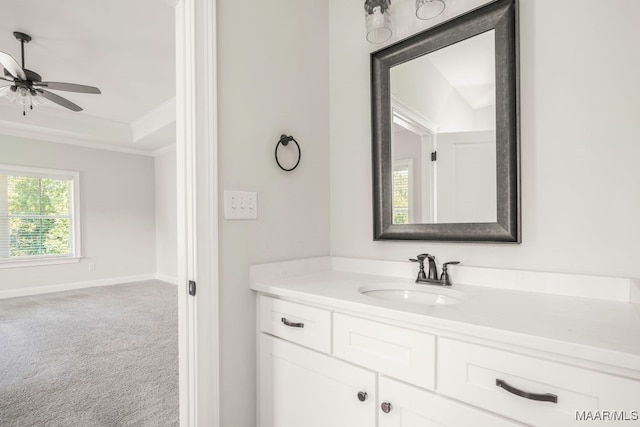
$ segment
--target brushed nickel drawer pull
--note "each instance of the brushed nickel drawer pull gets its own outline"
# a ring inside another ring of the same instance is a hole
[[[297,323],[289,322],[286,318],[282,317],[281,320],[283,324],[289,327],[302,328],[304,328],[304,323]]]
[[[557,395],[546,393],[548,394],[538,394],[526,392],[518,389],[508,384],[504,381],[500,379],[496,379],[496,386],[502,388],[511,393],[524,398],[532,400],[541,401],[551,402],[556,404],[558,403],[558,399]]]

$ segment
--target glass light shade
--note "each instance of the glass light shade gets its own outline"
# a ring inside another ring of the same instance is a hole
[[[370,43],[380,44],[386,41],[392,36],[390,8],[390,0],[365,0],[365,11],[367,39]]]
[[[441,0],[416,0],[416,16],[420,19],[425,20],[432,19],[442,14],[446,7],[445,1]]]
[[[15,100],[16,96],[17,96],[15,92],[11,90],[11,86],[5,86],[0,88],[0,98],[3,98],[8,100],[11,101]]]
[[[19,103],[25,107],[30,107],[45,104],[48,102],[47,99],[36,93],[35,95],[27,89],[23,87],[16,88],[16,90],[12,90],[12,86],[6,86],[1,88],[0,89],[0,98],[6,99],[10,101]]]

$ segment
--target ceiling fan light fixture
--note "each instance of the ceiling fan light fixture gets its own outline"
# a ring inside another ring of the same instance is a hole
[[[5,99],[11,102],[17,102],[20,96],[16,87],[16,86],[11,85],[13,86],[5,86],[1,88],[0,89],[0,98]]]
[[[35,106],[39,106],[50,102],[34,90],[30,90],[24,87],[17,87],[13,85],[11,86],[5,86],[0,89],[0,97],[9,101],[21,104],[23,107],[23,112],[27,108],[31,109]]]
[[[10,86],[0,88],[0,97],[23,105],[23,115],[26,115],[25,111],[27,106],[31,109],[35,106],[50,102],[76,112],[82,111],[82,108],[65,98],[46,89],[66,91],[89,94],[101,94],[100,90],[96,87],[64,82],[43,82],[41,76],[37,73],[24,67],[24,44],[31,41],[31,37],[24,33],[14,31],[14,35],[21,45],[21,55],[22,65],[20,66],[16,60],[5,52],[0,52],[0,64],[4,70],[5,77],[0,77],[1,80],[13,82]]]

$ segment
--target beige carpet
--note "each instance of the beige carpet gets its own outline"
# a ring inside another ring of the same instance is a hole
[[[144,282],[0,300],[0,427],[49,426],[53,427],[82,426],[178,426],[178,400],[177,290],[175,286],[156,281]]]

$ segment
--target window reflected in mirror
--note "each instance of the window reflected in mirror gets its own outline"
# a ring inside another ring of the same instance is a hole
[[[412,168],[413,159],[395,161],[393,171],[393,224],[407,224],[413,221],[413,212],[409,213],[409,207],[414,205],[413,197],[410,193],[413,188],[411,181],[413,178]]]

